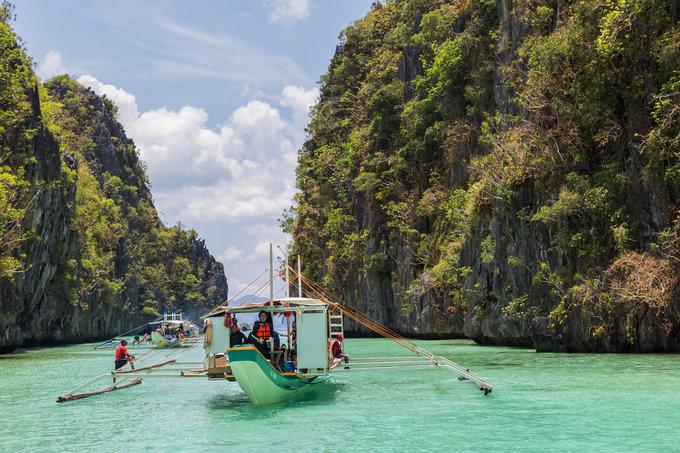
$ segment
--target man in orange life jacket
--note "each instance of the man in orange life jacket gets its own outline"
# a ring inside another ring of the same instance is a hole
[[[251,342],[262,354],[266,358],[270,358],[270,352],[266,342],[273,337],[273,324],[270,316],[266,311],[261,311],[258,316],[258,320],[253,324],[253,329],[250,335]]]

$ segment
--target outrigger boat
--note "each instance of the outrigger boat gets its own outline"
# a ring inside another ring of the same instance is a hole
[[[459,381],[471,381],[486,395],[492,391],[491,385],[474,373],[444,357],[435,355],[386,327],[373,321],[355,309],[333,299],[329,293],[301,273],[299,257],[296,269],[288,266],[287,255],[285,266],[279,275],[285,278],[286,297],[275,299],[273,288],[273,254],[270,246],[269,282],[259,289],[269,286],[270,292],[268,302],[235,306],[224,305],[217,307],[203,317],[205,325],[203,361],[178,361],[178,357],[195,348],[197,344],[184,349],[159,350],[144,358],[143,366],[132,369],[128,366],[97,377],[59,397],[58,402],[69,401],[133,386],[142,382],[142,377],[206,377],[212,380],[235,381],[254,404],[273,404],[293,398],[319,379],[338,373],[358,371],[431,367],[456,372]],[[414,356],[366,358],[354,358],[346,362],[333,356],[331,347],[343,333],[345,316],[410,351]],[[230,345],[230,329],[239,319],[263,311],[269,316],[285,316],[287,332],[279,334],[274,330],[266,346],[257,342],[235,345]],[[103,389],[92,392],[78,393],[98,380],[108,377],[114,380],[113,384]],[[289,297],[289,288],[297,286],[299,297]],[[290,272],[296,277],[297,284],[289,280]],[[281,336],[285,336],[287,345],[282,345]],[[245,292],[257,279],[241,290]]]
[[[172,314],[166,311],[163,315],[163,319],[156,323],[159,326],[151,332],[151,341],[154,347],[159,348],[174,348],[191,346],[199,341],[196,327],[188,320],[183,317],[182,311],[176,312],[173,310]],[[181,333],[178,334],[165,335],[166,329]]]
[[[270,299],[266,303],[220,307],[205,317],[209,331],[205,340],[206,368],[210,377],[220,377],[220,372],[227,380],[235,380],[254,404],[269,404],[284,401],[297,395],[318,378],[328,376],[333,373],[375,368],[401,368],[411,366],[436,366],[456,371],[463,380],[472,380],[486,394],[491,393],[492,387],[472,372],[443,357],[434,355],[393,331],[372,321],[354,309],[332,301],[324,290],[301,274],[298,259],[298,270],[292,269],[285,263],[286,293],[290,287],[289,270],[297,275],[298,298],[274,299],[272,278],[270,274]],[[344,364],[332,355],[332,346],[338,337],[344,336],[343,316],[348,317],[376,332],[394,341],[416,354],[416,358],[400,358],[393,360],[359,360],[355,367],[354,360]],[[288,347],[276,348],[273,338],[265,357],[260,348],[250,345],[229,345],[229,327],[235,323],[237,316],[262,312],[273,314],[282,314],[286,319]],[[295,345],[291,344],[291,319],[295,327]],[[303,279],[308,293],[314,297],[302,297]],[[221,357],[223,367],[217,366]],[[270,270],[273,265],[270,251]],[[223,357],[226,350],[226,361]]]
[[[210,334],[213,338],[206,336],[205,346],[209,374],[215,374],[210,368],[210,363],[217,363],[216,359],[210,359],[226,351],[227,366],[224,372],[227,379],[236,381],[254,404],[268,404],[282,401],[292,397],[305,386],[321,376],[325,376],[337,365],[329,356],[329,342],[343,331],[337,330],[329,337],[328,329],[331,318],[328,304],[316,299],[298,297],[272,300],[262,304],[252,304],[233,307],[222,307],[206,316],[206,321],[211,328]],[[257,314],[263,311],[275,315],[283,315],[287,320],[287,329],[288,347],[275,348],[273,337],[266,349],[267,357],[259,349],[252,345],[230,345],[228,332],[217,338],[215,331],[221,325],[233,323],[237,315]],[[294,333],[291,329],[291,318],[296,326]],[[295,345],[292,344],[292,334],[295,335]],[[223,319],[232,321],[224,324]]]
[[[150,338],[150,342],[142,341],[137,343],[129,341],[130,345],[128,347],[132,349],[149,347],[159,349],[189,347],[198,344],[200,340],[197,326],[193,325],[190,320],[185,318],[181,310],[172,309],[172,313],[165,307],[163,315],[147,323],[145,323],[129,331],[95,345],[93,349],[112,349],[117,347],[121,339],[127,339],[129,340],[133,337],[138,338],[144,334],[148,334]],[[166,336],[166,331],[170,331],[172,333]]]

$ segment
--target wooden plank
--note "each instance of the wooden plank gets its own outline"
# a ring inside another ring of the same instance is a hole
[[[180,375],[186,377],[203,377],[207,376],[206,371],[207,370],[202,369],[199,369],[195,370],[185,370],[180,372]]]
[[[133,386],[141,383],[142,379],[138,378],[131,381],[117,385],[115,384],[96,391],[80,393],[62,395],[57,398],[57,402],[61,403],[89,397],[94,396],[113,391]]]
[[[147,370],[167,365],[176,362],[176,359],[170,359],[165,361],[150,365],[143,367],[127,370],[120,370],[112,371],[111,374],[116,374],[114,375],[133,373]]]

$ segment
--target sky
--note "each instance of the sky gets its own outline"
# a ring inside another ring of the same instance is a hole
[[[288,239],[281,231],[277,222],[284,210],[291,206],[295,189],[294,174],[298,150],[303,142],[310,109],[318,97],[318,82],[333,55],[340,31],[367,13],[373,0],[227,0],[169,1],[15,0],[17,19],[14,25],[34,60],[39,77],[44,80],[66,72],[98,94],[105,94],[118,105],[118,119],[136,144],[147,169],[157,210],[167,225],[177,224],[196,229],[215,258],[224,263],[231,297],[268,267],[268,243],[272,242],[279,257]]]

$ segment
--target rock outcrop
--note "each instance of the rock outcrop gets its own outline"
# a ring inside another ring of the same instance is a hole
[[[2,37],[0,56],[2,61],[1,120],[0,204],[5,210],[0,215],[0,267],[0,352],[10,351],[20,346],[58,344],[108,338],[157,316],[165,306],[182,308],[185,312],[195,315],[226,300],[228,287],[222,263],[217,262],[194,232],[177,227],[166,228],[158,218],[143,168],[134,145],[116,119],[116,106],[63,75],[41,84],[33,74],[30,62],[7,23],[0,22]]]
[[[331,61],[309,129],[309,139],[299,154],[297,208],[290,228],[308,274],[375,319],[404,334],[422,337],[470,337],[480,343],[519,345],[554,351],[679,351],[680,311],[680,233],[678,180],[680,128],[677,69],[679,4],[660,1],[615,4],[601,0],[549,3],[471,0],[429,2],[399,0],[373,6],[372,12],[345,31],[342,49]],[[365,335],[363,328],[349,322],[348,330]]]

